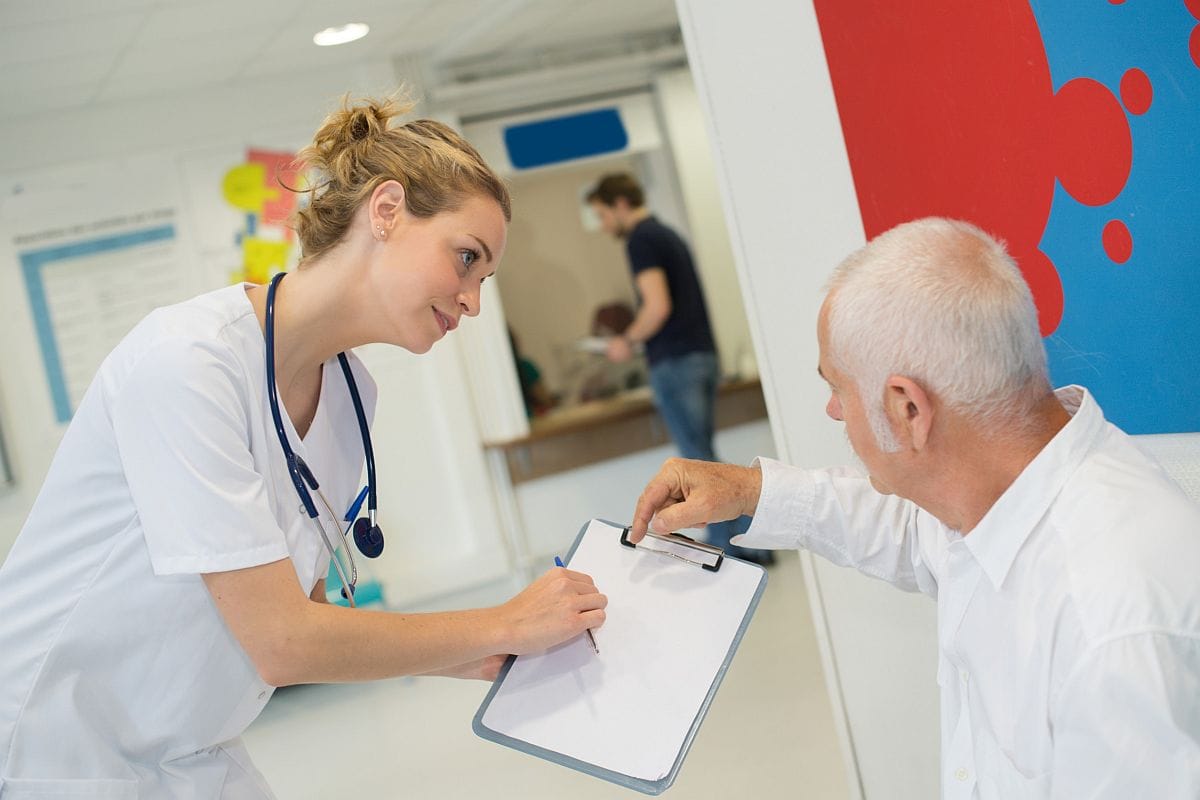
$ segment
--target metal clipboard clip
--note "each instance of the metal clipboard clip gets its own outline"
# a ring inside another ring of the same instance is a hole
[[[719,571],[724,559],[724,551],[719,547],[695,540],[682,534],[673,532],[664,534],[647,531],[646,537],[639,545],[629,541],[630,526],[622,530],[621,544],[631,548],[652,551],[714,572]],[[646,542],[651,539],[655,542],[651,545]]]

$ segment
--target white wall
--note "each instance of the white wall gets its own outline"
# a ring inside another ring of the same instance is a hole
[[[690,69],[678,69],[659,75],[655,81],[655,92],[686,211],[690,241],[704,290],[714,336],[718,343],[722,374],[749,377],[757,374],[754,353],[719,190],[712,148]]]
[[[815,325],[822,285],[834,265],[865,241],[813,5],[754,0],[734,4],[677,0],[686,47],[714,146],[723,197],[778,451],[785,460],[808,467],[850,461],[841,427],[823,417],[827,389],[816,376],[817,352]],[[938,796],[938,697],[934,678],[936,650],[935,603],[923,597],[910,595],[807,557],[809,588],[837,722],[841,724],[850,782],[868,798],[929,798]]]

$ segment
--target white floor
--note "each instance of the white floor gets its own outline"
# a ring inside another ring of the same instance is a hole
[[[279,691],[245,737],[254,760],[282,800],[313,798],[435,798],[439,800],[503,798],[594,800],[638,797],[638,793],[480,739],[473,734],[470,723],[489,686],[483,683],[430,678],[407,678],[369,684],[295,687]],[[844,800],[849,794],[815,642],[800,563],[795,553],[787,552],[769,572],[769,585],[752,623],[675,782],[666,794],[677,800],[745,798],[802,798],[806,800]]]

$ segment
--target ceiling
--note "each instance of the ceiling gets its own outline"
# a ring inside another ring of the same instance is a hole
[[[677,28],[674,0],[337,0],[72,0],[0,0],[0,120],[123,101],[170,92],[230,85],[365,60],[417,57],[431,73],[469,64],[472,77],[485,78],[493,61],[498,71],[524,54],[568,51],[601,41],[641,36]],[[367,22],[372,30],[363,40],[335,47],[316,47],[311,38],[320,29],[349,22]]]

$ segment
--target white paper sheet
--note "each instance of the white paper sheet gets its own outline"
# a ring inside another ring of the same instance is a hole
[[[601,591],[608,595],[607,623],[594,633],[600,653],[595,655],[584,635],[541,654],[517,658],[480,722],[492,731],[622,774],[649,781],[660,780],[670,772],[705,701],[763,577],[761,568],[728,559],[716,573],[666,556],[620,545],[621,529],[593,519],[567,567],[592,575]]]

